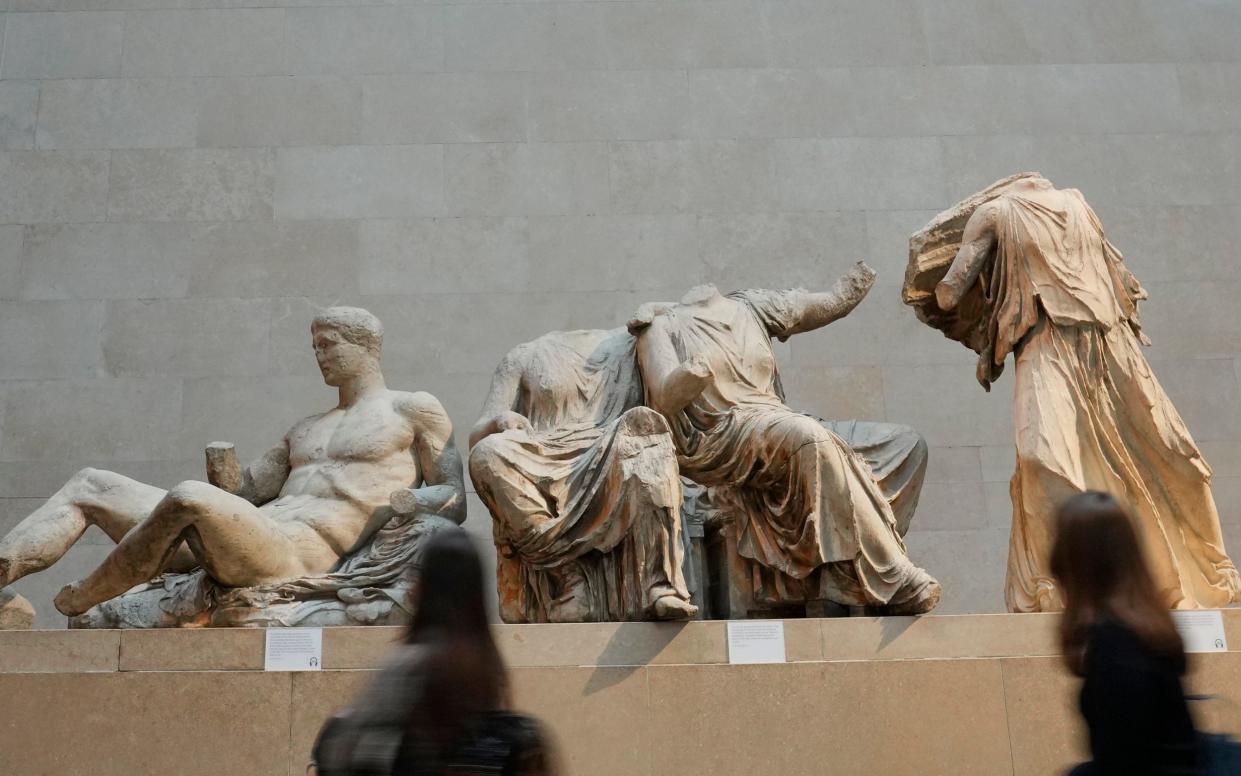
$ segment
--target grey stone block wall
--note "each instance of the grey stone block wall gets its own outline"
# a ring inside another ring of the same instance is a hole
[[[497,360],[512,345],[553,329],[620,326],[639,301],[676,298],[690,285],[711,280],[723,287],[825,285],[860,257],[880,270],[880,285],[852,317],[779,348],[793,405],[830,417],[866,417],[914,424],[932,445],[932,468],[909,543],[914,556],[947,583],[943,612],[999,611],[1010,511],[1006,486],[1013,460],[1009,381],[986,394],[974,384],[972,355],[919,324],[898,300],[909,235],[936,212],[1002,175],[1031,168],[1084,191],[1153,298],[1144,307],[1152,363],[1216,469],[1216,494],[1232,551],[1241,553],[1241,334],[1241,3],[1229,0],[646,0],[371,2],[367,0],[0,0],[0,531],[6,530],[82,465],[102,466],[165,486],[202,474],[202,446],[215,439],[235,440],[244,456],[257,455],[297,418],[332,403],[308,347],[307,325],[317,306],[345,302],[370,307],[387,325],[386,367],[394,387],[431,390],[448,406],[463,446]],[[94,530],[63,564],[18,586],[36,602],[42,625],[61,625],[50,596],[106,552],[107,539]],[[490,519],[474,498],[467,525],[486,546]]]

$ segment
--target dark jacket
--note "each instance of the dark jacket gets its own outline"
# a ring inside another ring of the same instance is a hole
[[[1201,776],[1197,735],[1185,701],[1181,678],[1186,668],[1184,656],[1169,658],[1153,654],[1128,627],[1117,622],[1109,621],[1094,626],[1086,649],[1084,682],[1081,690],[1080,707],[1088,726],[1093,765],[1089,772],[1101,776]]]
[[[498,709],[473,716],[468,723],[468,733],[450,753],[439,753],[412,724],[414,710],[423,699],[428,679],[430,647],[417,644],[398,647],[352,707],[328,719],[321,731],[311,754],[321,776],[424,776],[450,773],[468,776],[487,774],[494,776],[525,776],[550,773],[548,743],[540,724],[532,717]]]

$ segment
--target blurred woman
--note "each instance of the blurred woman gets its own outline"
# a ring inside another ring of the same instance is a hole
[[[1070,776],[1201,776],[1197,735],[1187,707],[1181,680],[1186,668],[1186,656],[1166,603],[1158,593],[1127,512],[1112,496],[1098,492],[1086,492],[1068,499],[1059,510],[1050,567],[1066,598],[1061,628],[1061,643],[1068,668],[1083,679],[1079,705],[1087,723],[1093,760],[1072,770]]]
[[[328,720],[316,742],[312,766],[320,776],[432,776],[483,773],[511,776],[549,776],[552,772],[542,733],[534,719],[508,711],[508,676],[487,622],[481,560],[464,531],[454,530],[436,535],[424,548],[415,599],[416,612],[400,647],[351,709]]]

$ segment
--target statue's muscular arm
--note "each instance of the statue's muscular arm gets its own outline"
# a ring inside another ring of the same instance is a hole
[[[499,433],[509,429],[519,429],[530,430],[529,420],[515,410],[519,403],[524,362],[521,345],[507,353],[495,372],[480,418],[471,431],[468,444],[471,449],[482,439],[492,434]]]
[[[682,361],[666,328],[666,319],[656,315],[650,323],[642,326],[639,331],[637,349],[640,370],[646,390],[648,403],[654,409],[667,417],[671,417],[682,410],[701,394],[714,380],[714,375],[706,359],[702,355],[694,354]]]
[[[997,212],[995,202],[988,202],[978,207],[967,221],[963,232],[961,245],[948,272],[935,288],[936,304],[944,311],[953,310],[976,280],[995,246]]]
[[[439,401],[427,392],[400,394],[395,403],[396,409],[411,421],[414,431],[412,450],[421,474],[421,483],[412,483],[411,487],[395,491],[391,497],[392,506],[397,512],[439,516],[460,524],[466,519],[465,492],[462,459],[455,445],[451,421]]]

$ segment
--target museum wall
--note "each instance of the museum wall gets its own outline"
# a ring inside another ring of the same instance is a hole
[[[309,348],[308,321],[320,305],[362,304],[385,321],[388,384],[435,393],[449,409],[463,447],[499,358],[513,345],[553,329],[618,327],[640,301],[677,298],[691,285],[824,287],[860,258],[879,270],[879,285],[850,318],[779,346],[791,405],[828,417],[884,419],[917,426],[932,446],[928,483],[908,541],[912,556],[945,583],[942,613],[1001,610],[1013,459],[1010,379],[986,393],[974,382],[974,355],[918,323],[898,299],[909,234],[941,210],[1000,176],[1029,168],[1083,191],[1152,298],[1143,307],[1151,363],[1216,470],[1216,495],[1230,548],[1241,553],[1241,53],[1241,4],[1230,0],[925,0],[666,0],[662,2],[414,2],[391,4],[282,0],[3,0],[0,98],[0,532],[6,531],[81,466],[105,467],[164,487],[203,475],[203,445],[217,439],[235,442],[243,459],[262,453],[299,417],[334,405]],[[15,585],[39,608],[41,626],[63,626],[50,597],[106,554],[110,541],[95,529],[56,568]],[[466,527],[489,545],[490,517],[474,497]]]

